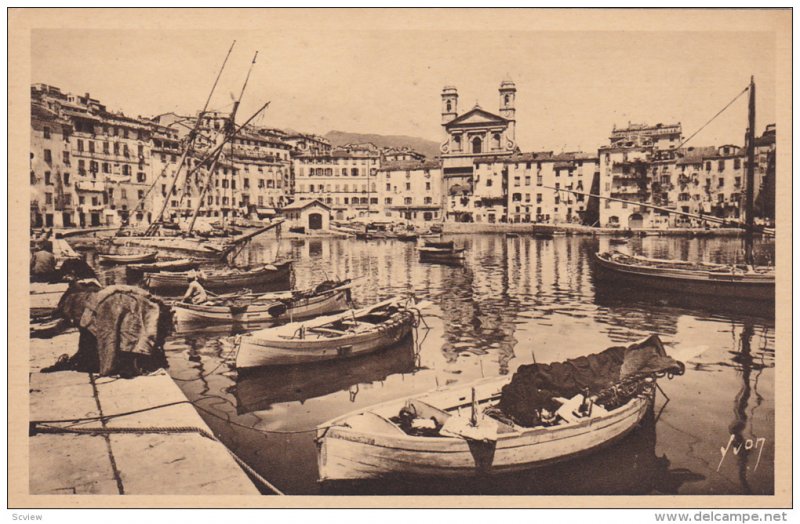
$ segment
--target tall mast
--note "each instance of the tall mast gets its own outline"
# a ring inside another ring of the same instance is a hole
[[[225,127],[225,133],[219,146],[220,148],[213,161],[209,169],[206,183],[201,191],[198,201],[194,208],[187,232],[188,233],[192,232],[201,207],[207,193],[211,186],[211,181],[214,175],[218,161],[225,143],[232,140],[237,132],[235,121],[236,114],[238,109],[258,54],[256,51],[242,87],[239,97],[234,103],[232,110]],[[262,110],[260,110],[247,121],[242,127],[246,126]]]
[[[745,216],[746,222],[745,249],[745,261],[747,265],[752,266],[754,262],[753,257],[754,207],[754,179],[755,157],[755,101],[756,89],[753,76],[752,75],[749,90],[749,99],[748,126],[746,139],[747,151],[746,188]]]
[[[183,168],[193,144],[204,115],[208,108],[210,101],[236,41],[234,40],[229,49],[210,91],[203,108],[195,122],[193,128],[189,133],[187,142],[178,164],[174,177],[173,177],[168,191],[164,198],[164,202],[157,216],[148,232],[155,233],[156,229],[161,221],[168,205],[181,171]]]

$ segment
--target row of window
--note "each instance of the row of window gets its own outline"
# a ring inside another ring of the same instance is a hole
[[[119,156],[120,154],[125,157],[130,157],[130,152],[128,144],[121,144],[117,142],[110,143],[105,141],[100,143],[102,144],[102,153],[108,155],[112,154],[112,147],[113,149],[113,154]],[[85,152],[84,139],[77,139],[76,146],[78,152]],[[88,148],[88,153],[96,153],[95,142],[91,140],[87,140]],[[144,146],[141,144],[137,144],[137,154],[139,158],[144,158]],[[165,161],[165,155],[161,154],[162,161]],[[172,155],[173,161],[174,163],[175,155]]]
[[[308,187],[308,192],[312,193],[315,192],[339,192],[339,185],[323,184],[316,185],[311,183]],[[350,187],[348,184],[344,184],[341,192],[347,193],[350,192],[361,192],[363,193],[367,192],[367,184],[361,184],[360,189],[354,183],[352,191],[350,191]],[[297,192],[300,193],[306,193],[306,188],[305,184],[299,184]],[[371,191],[376,193],[376,187],[374,183],[371,186]]]
[[[348,168],[342,168],[341,171],[330,168],[315,168],[309,168],[308,175],[309,177],[318,176],[353,176],[353,177],[364,176],[368,173],[366,169],[363,170],[355,167],[349,169],[349,175],[348,174]],[[302,177],[305,176],[304,167],[300,166],[298,169],[298,177]],[[375,172],[373,172],[373,176],[375,176]]]
[[[405,189],[406,191],[410,191],[412,190],[412,186],[410,182],[406,182],[405,185]],[[431,183],[426,181],[425,186],[425,190],[427,191],[431,191]],[[387,182],[386,186],[386,190],[387,192],[391,192],[393,188],[391,184]],[[398,187],[394,185],[394,193],[398,192]]]

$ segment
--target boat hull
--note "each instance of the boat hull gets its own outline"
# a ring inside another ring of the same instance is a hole
[[[272,268],[268,268],[238,273],[210,273],[204,278],[200,277],[199,281],[204,288],[211,291],[237,290],[244,288],[258,288],[262,286],[281,283],[288,286],[291,273],[291,261],[276,265]],[[160,272],[145,275],[143,283],[148,289],[158,292],[183,292],[188,286],[188,274],[184,272]]]
[[[175,272],[191,270],[199,268],[199,262],[188,259],[181,259],[177,260],[174,260],[158,262],[146,264],[128,264],[127,269],[134,272],[150,272],[171,271]]]
[[[97,258],[98,262],[102,264],[127,264],[144,263],[155,262],[157,255],[156,251],[151,253],[130,255],[98,255]]]
[[[548,427],[527,428],[517,432],[499,434],[496,442],[480,443],[453,437],[417,437],[401,434],[363,433],[333,422],[321,425],[318,431],[318,458],[319,478],[323,481],[358,480],[397,477],[473,477],[522,471],[582,456],[614,443],[635,429],[651,409],[653,397],[650,393],[635,398],[619,408],[606,414],[577,423]],[[455,393],[458,397],[444,403],[469,401],[469,391],[459,387]],[[433,405],[437,405],[435,398],[439,392],[435,392],[430,399],[418,397]],[[404,404],[401,400],[393,407],[398,410]]]
[[[224,306],[213,306],[186,304],[178,304],[174,306],[175,320],[180,323],[253,323],[306,318],[346,310],[349,306],[347,290],[337,290],[323,295],[303,298],[290,303],[288,308],[281,308],[283,303],[275,301],[250,304],[241,309]],[[274,315],[276,306],[284,310],[282,314]]]
[[[347,334],[339,337],[312,339],[263,339],[253,336],[242,337],[236,359],[237,369],[284,365],[292,365],[349,358],[370,353],[398,342],[411,333],[414,318],[412,313],[404,309],[394,314],[391,319],[381,324],[380,328],[362,333]]]
[[[707,271],[696,271],[685,269],[667,269],[625,264],[606,259],[596,252],[594,258],[598,278],[612,280],[616,283],[632,286],[640,286],[667,291],[705,295],[716,297],[775,302],[775,290],[774,279],[762,278],[749,275]]]

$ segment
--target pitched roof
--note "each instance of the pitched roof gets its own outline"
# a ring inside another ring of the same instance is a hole
[[[317,204],[329,210],[332,209],[323,202],[317,199],[302,201],[296,201],[287,205],[282,208],[284,210],[300,210],[305,208],[313,204]]]
[[[459,116],[445,125],[446,128],[475,125],[496,124],[507,124],[509,121],[503,117],[484,110],[477,106],[469,111]]]

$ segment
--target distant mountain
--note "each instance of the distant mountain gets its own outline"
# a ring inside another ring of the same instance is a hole
[[[440,154],[439,143],[429,140],[417,137],[398,135],[385,135],[353,133],[333,130],[324,135],[334,146],[340,146],[352,143],[372,143],[379,147],[393,147],[397,148],[405,146],[409,147],[425,155],[430,159]]]

